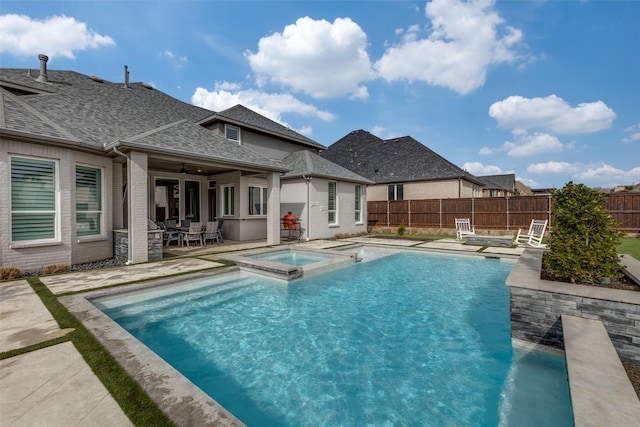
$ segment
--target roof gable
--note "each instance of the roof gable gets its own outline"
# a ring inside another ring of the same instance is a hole
[[[419,181],[463,178],[472,182],[482,184],[476,177],[458,167],[410,136],[384,140],[364,130],[357,130],[348,134],[322,152],[321,156],[355,172],[377,183],[385,183]]]
[[[305,176],[314,176],[366,184],[371,184],[371,181],[335,163],[323,158],[318,155],[307,150],[302,150],[297,152],[292,153],[282,160],[283,164],[291,170],[283,176],[283,179],[300,177]]]
[[[199,122],[203,125],[221,121],[252,129],[260,132],[267,133],[317,149],[325,149],[326,147],[309,138],[258,113],[240,104],[234,106],[220,112],[214,114]]]

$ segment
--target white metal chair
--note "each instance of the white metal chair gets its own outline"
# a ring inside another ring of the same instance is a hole
[[[203,241],[202,234],[202,230],[200,222],[190,222],[189,229],[188,231],[182,231],[182,238],[184,243],[185,241],[188,248],[189,246],[189,241],[195,241],[199,242],[201,246],[204,246]]]
[[[463,237],[471,235],[475,237],[475,229],[471,226],[469,218],[455,218],[456,232],[456,236],[457,240],[461,240]]]
[[[519,229],[514,242],[519,243],[527,244],[532,246],[541,247],[542,245],[542,240],[547,226],[548,220],[538,220],[532,219],[529,229],[526,233],[522,233],[522,229]]]

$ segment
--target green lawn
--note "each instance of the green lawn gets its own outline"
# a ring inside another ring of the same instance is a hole
[[[640,260],[640,238],[628,237],[626,238],[621,238],[621,242],[617,248],[618,253],[630,255],[639,260]]]

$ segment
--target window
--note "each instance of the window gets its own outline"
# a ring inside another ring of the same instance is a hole
[[[167,220],[174,220],[178,221],[180,218],[180,180],[159,178],[155,182],[155,218],[158,223]]]
[[[102,200],[102,169],[79,165],[76,165],[76,232],[78,237],[85,236],[89,236],[102,235],[102,222],[103,214],[102,209],[103,205]]]
[[[333,181],[328,181],[328,221],[329,225],[333,225],[337,224],[337,182]]]
[[[403,200],[403,184],[391,184],[389,185],[388,186],[388,200],[390,201],[399,200]]]
[[[355,222],[357,223],[361,223],[362,221],[362,186],[360,185],[355,185]]]
[[[235,193],[233,185],[222,185],[223,199],[223,216],[231,216],[235,215]]]
[[[267,215],[267,188],[264,186],[249,186],[249,215]]]
[[[185,180],[185,218],[196,222],[200,221],[200,181],[193,181]]]
[[[41,159],[12,156],[11,161],[11,238],[12,242],[39,241],[49,240],[54,242],[57,238],[58,208],[57,198],[58,188],[57,161]]]
[[[240,130],[238,127],[227,125],[225,125],[225,135],[227,139],[233,140],[239,142],[240,142]]]

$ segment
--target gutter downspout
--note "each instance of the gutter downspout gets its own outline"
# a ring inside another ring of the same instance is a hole
[[[113,152],[127,159],[127,185],[126,189],[127,203],[127,223],[128,245],[128,259],[125,265],[130,265],[133,263],[131,258],[132,250],[131,222],[132,215],[131,208],[131,185],[130,180],[131,174],[130,157],[124,153],[118,150],[119,149],[115,146],[112,147]]]
[[[310,192],[309,185],[312,177],[308,177],[303,174],[302,177],[305,179],[306,183],[306,193],[307,199],[306,198],[307,216],[306,220],[307,224],[307,234],[306,241],[310,241],[310,208],[311,210],[310,201]]]

